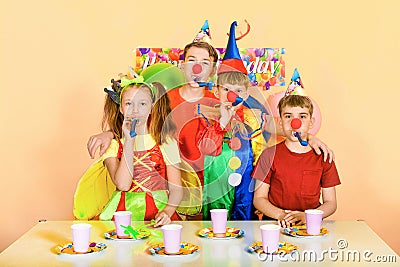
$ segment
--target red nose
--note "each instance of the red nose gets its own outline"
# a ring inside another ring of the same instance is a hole
[[[295,119],[292,119],[291,124],[292,129],[296,130],[300,128],[302,124],[301,120],[297,118],[293,118]]]
[[[229,102],[235,102],[238,95],[234,92],[233,91],[229,91],[227,94],[227,98]]]
[[[192,70],[194,74],[198,74],[202,72],[202,66],[199,64],[194,64],[192,68]]]

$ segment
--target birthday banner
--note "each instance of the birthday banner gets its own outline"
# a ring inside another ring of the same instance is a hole
[[[268,90],[270,86],[285,86],[285,62],[283,56],[285,53],[285,48],[244,48],[239,50],[243,62],[248,72],[248,76],[252,85],[255,86],[263,87]],[[173,64],[179,68],[183,61],[183,49],[179,48],[136,48],[136,62],[134,70],[138,73],[149,66],[159,62],[167,62]],[[219,54],[219,62],[221,62],[226,50],[225,48],[216,48]]]

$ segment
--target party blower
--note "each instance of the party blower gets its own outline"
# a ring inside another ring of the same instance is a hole
[[[243,97],[242,99],[239,95],[232,91],[229,91],[227,94],[227,98],[229,102],[231,102],[233,106],[237,106],[239,104],[243,102]]]
[[[301,132],[295,131],[300,128],[302,124],[301,120],[297,118],[293,118],[291,122],[291,126],[294,131],[293,135],[297,138],[302,146],[307,146],[308,144],[308,142],[304,140],[302,140],[301,136]]]
[[[200,87],[208,87],[209,90],[212,90],[212,88],[214,85],[214,83],[212,82],[205,82],[197,81],[197,79],[193,80],[196,82],[197,82]],[[203,70],[203,68],[201,64],[196,63],[196,64],[193,65],[192,70],[193,74],[200,74]]]
[[[136,126],[139,121],[139,119],[133,118],[132,117],[132,122],[130,130],[130,134],[131,138],[135,137],[137,135],[136,130]]]

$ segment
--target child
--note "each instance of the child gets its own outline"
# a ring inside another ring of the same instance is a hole
[[[197,132],[201,131],[203,126],[197,117],[195,111],[198,104],[209,106],[213,106],[218,102],[212,92],[206,87],[200,87],[198,82],[206,82],[215,74],[218,57],[217,51],[208,42],[194,42],[185,46],[184,51],[184,63],[181,65],[186,77],[186,84],[182,86],[169,91],[168,94],[171,101],[172,114],[177,127],[179,146],[181,156],[183,160],[188,162],[192,168],[196,171],[202,185],[203,179],[204,159],[197,146],[195,138]],[[201,72],[197,73],[192,72],[195,65],[200,66]]]
[[[143,81],[143,76],[130,80],[123,77],[121,81],[121,88],[119,105],[112,106],[109,102],[105,107],[105,119],[116,137],[102,158],[117,189],[100,215],[101,220],[111,220],[114,212],[121,210],[132,210],[132,220],[150,220],[155,219],[155,227],[167,224],[174,220],[180,220],[175,211],[182,197],[180,170],[177,166],[180,162],[179,152],[176,140],[173,138],[176,128],[169,115],[170,111],[169,100],[164,88],[160,83],[149,84]],[[136,127],[131,125],[136,122]],[[125,137],[120,139],[121,135]]]
[[[294,131],[300,133],[301,140],[307,140],[308,131],[312,127],[314,119],[312,118],[313,108],[312,102],[308,97],[299,95],[288,95],[281,99],[278,106],[280,116],[279,125],[286,137],[285,141],[263,151],[252,175],[256,180],[254,199],[254,206],[265,215],[271,218],[277,219],[282,227],[288,227],[294,224],[305,224],[305,209],[317,209],[324,211],[323,218],[327,217],[334,213],[337,207],[335,186],[341,183],[334,162],[330,163],[324,161],[322,155],[317,155],[308,144],[302,144],[294,135]],[[322,187],[322,204],[319,202],[321,191]],[[294,129],[300,126],[299,130]],[[297,120],[295,124],[291,122]]]
[[[217,84],[218,84],[215,94],[220,100],[219,116],[213,125],[207,120],[206,126],[198,137],[198,143],[201,148],[203,153],[207,155],[205,159],[203,199],[203,219],[210,219],[209,210],[214,209],[223,208],[228,210],[228,218],[235,220],[247,220],[251,219],[252,213],[253,184],[250,176],[253,166],[253,152],[251,139],[253,138],[252,134],[255,128],[245,123],[247,116],[251,113],[246,113],[246,108],[240,103],[235,103],[235,107],[229,100],[228,94],[232,94],[243,99],[247,99],[249,94],[247,89],[250,83],[246,69],[239,55],[235,40],[235,33],[234,29],[236,22],[231,25],[230,35],[226,52],[218,72]],[[199,111],[208,109],[205,107],[200,107]],[[262,141],[263,137],[259,134],[258,138]]]

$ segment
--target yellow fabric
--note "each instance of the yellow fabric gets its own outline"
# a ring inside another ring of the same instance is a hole
[[[73,212],[76,219],[81,220],[89,220],[99,215],[103,208],[107,204],[116,188],[107,169],[103,164],[103,158],[98,158],[87,170],[79,181],[74,196],[74,207]]]
[[[200,213],[202,209],[202,186],[199,178],[197,174],[194,170],[189,164],[184,161],[182,161],[180,165],[181,169],[181,179],[183,191],[183,196],[181,201],[177,209],[177,213],[181,215],[195,215]]]
[[[117,140],[113,140],[106,152],[89,167],[79,181],[74,196],[74,208],[73,212],[76,219],[81,220],[89,220],[100,214],[100,213],[109,201],[116,188],[106,167],[104,164],[104,160],[111,157],[117,157],[118,154],[119,144]],[[164,160],[167,165],[179,164],[181,162],[178,147],[176,140],[171,138],[167,143],[160,146]],[[138,135],[135,139],[135,150],[148,150],[154,147],[156,143],[149,133],[145,135]],[[188,176],[190,174],[184,174],[182,178]],[[124,139],[121,139],[121,143],[124,144]]]
[[[258,129],[260,127],[261,119],[261,112],[258,110],[245,108],[243,109],[244,113],[244,122],[248,125],[254,130]],[[262,134],[261,134],[256,137],[252,139],[253,162],[253,166],[255,166],[261,153],[267,146],[267,145]],[[256,134],[260,133],[259,132],[259,131],[255,133]]]
[[[176,140],[172,138],[167,138],[167,142],[162,144],[160,147],[166,165],[172,165],[177,164],[181,162],[178,145]],[[149,150],[155,146],[156,144],[155,140],[154,140],[150,134],[146,134],[144,135],[137,135],[135,139],[134,150],[137,151]],[[124,139],[121,139],[121,142],[124,143]],[[118,152],[118,147],[117,150]]]
[[[116,188],[106,167],[104,164],[104,160],[111,157],[117,157],[118,153],[119,145],[117,140],[112,140],[110,145],[106,152],[91,165],[79,180],[74,196],[74,208],[73,212],[76,219],[81,220],[89,220],[100,214],[103,209],[107,204]]]
[[[168,138],[166,143],[162,144],[160,147],[164,159],[166,164],[168,165],[172,165],[181,163],[181,160],[178,145],[176,140],[172,138]]]
[[[103,161],[108,158],[113,157],[117,157],[118,153],[119,145],[117,140],[113,139],[109,147],[99,160]]]

